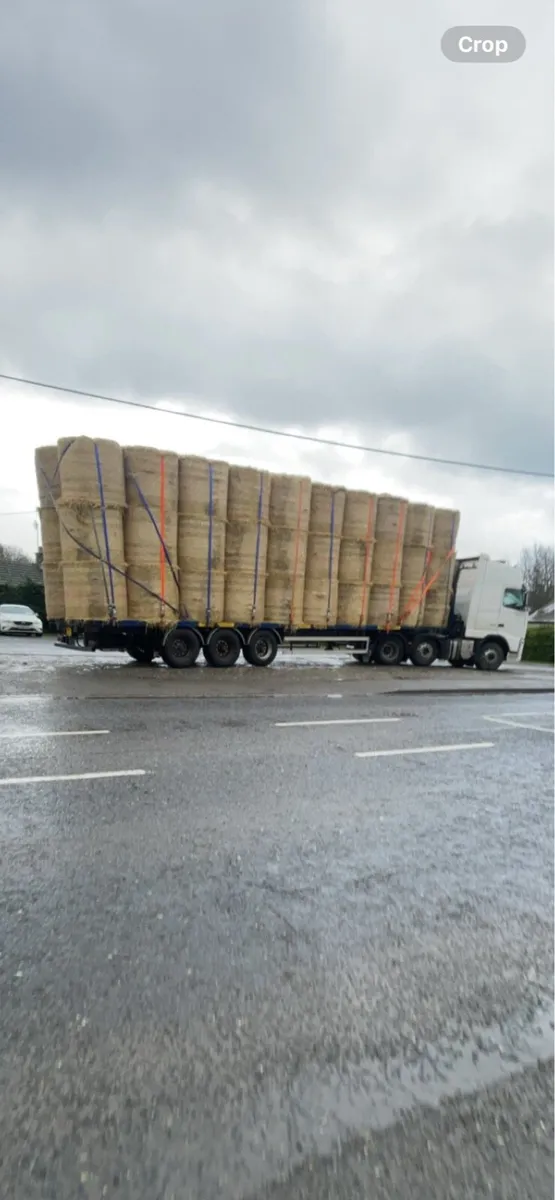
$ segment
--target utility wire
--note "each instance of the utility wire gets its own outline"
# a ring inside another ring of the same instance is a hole
[[[124,406],[177,416],[206,423],[323,445],[335,448],[348,449],[387,456],[462,468],[538,478],[554,478],[550,473],[446,458],[360,445],[313,435],[271,428],[234,420],[197,414],[135,400],[130,400],[17,376],[0,372],[0,379],[42,389],[118,404]]]

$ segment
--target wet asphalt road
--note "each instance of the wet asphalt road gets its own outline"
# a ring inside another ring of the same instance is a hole
[[[0,1045],[0,1194],[19,1200],[113,1197],[123,1200],[211,1200],[220,1197],[408,1198],[489,1197],[542,1200],[553,1195],[552,1146],[552,696],[363,697],[338,689],[327,694],[194,699],[79,700],[5,692],[0,702],[1,964]],[[72,731],[78,736],[32,736]]]

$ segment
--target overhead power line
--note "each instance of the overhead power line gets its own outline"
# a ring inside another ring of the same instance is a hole
[[[311,443],[336,448],[352,450],[441,465],[537,478],[553,478],[550,473],[454,459],[362,445],[319,436],[267,427],[225,418],[202,415],[148,403],[144,401],[132,400],[8,374],[0,372],[0,379],[33,387],[129,407],[167,414],[191,420]]]

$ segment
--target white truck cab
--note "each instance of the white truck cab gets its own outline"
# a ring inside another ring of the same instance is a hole
[[[487,554],[458,560],[453,615],[462,619],[464,630],[458,652],[462,661],[472,659],[477,643],[481,643],[485,653],[485,643],[491,644],[492,670],[495,645],[503,647],[506,661],[515,663],[521,661],[528,621],[527,595],[524,588],[520,569],[505,562],[492,560]]]

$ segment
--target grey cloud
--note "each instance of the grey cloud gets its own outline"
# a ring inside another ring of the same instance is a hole
[[[5,114],[0,147],[0,251],[4,268],[0,296],[0,361],[5,369],[102,391],[128,390],[151,398],[187,395],[260,423],[349,424],[369,443],[400,429],[412,434],[420,450],[548,471],[551,465],[552,333],[550,314],[551,183],[544,164],[549,153],[536,127],[542,116],[538,75],[548,66],[540,34],[549,23],[547,0],[535,6],[526,59],[496,76],[466,72],[442,60],[438,42],[447,22],[440,2],[416,18],[409,2],[392,13],[359,0],[281,0],[274,4],[254,0],[68,5],[59,1],[23,0],[5,8],[0,21],[0,103]],[[492,160],[511,186],[493,205]],[[504,24],[513,18],[506,3],[497,5]]]

